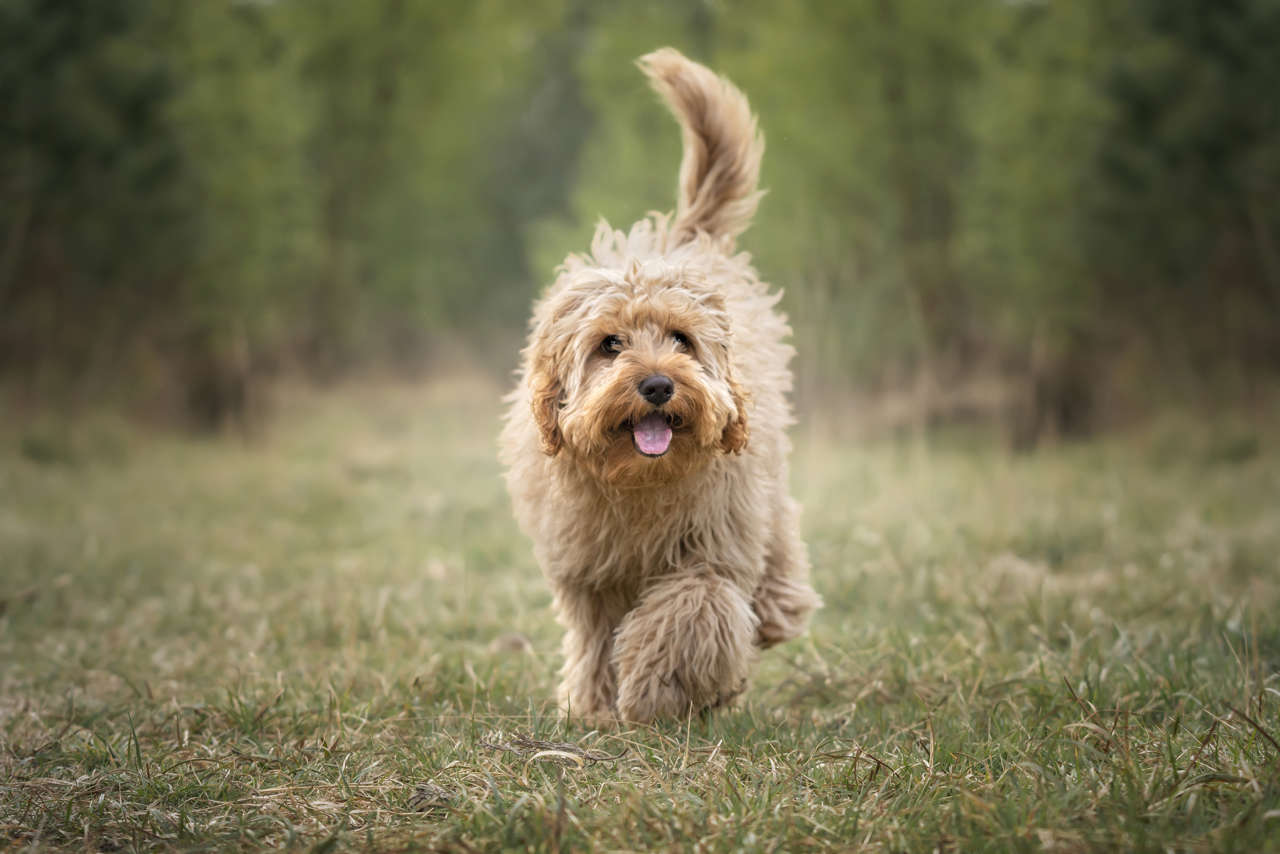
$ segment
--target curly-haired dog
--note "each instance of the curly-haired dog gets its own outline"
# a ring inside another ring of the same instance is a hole
[[[756,211],[762,140],[746,99],[733,85],[668,47],[643,57],[638,63],[682,125],[684,149],[675,217],[653,214],[624,233],[599,225],[588,256],[570,255],[534,311],[529,340],[500,443],[516,514],[553,589],[558,616],[566,630],[560,702],[571,715],[642,722],[699,711],[729,702],[744,689],[757,649],[799,636],[820,600],[807,584],[807,556],[798,532],[798,508],[787,492],[789,347],[785,318],[774,309],[778,299],[733,245]]]

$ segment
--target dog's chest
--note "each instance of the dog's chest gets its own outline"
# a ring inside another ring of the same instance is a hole
[[[753,576],[762,571],[764,554],[763,521],[743,511],[752,504],[734,501],[731,490],[721,483],[718,488],[699,488],[686,493],[636,498],[625,495],[576,501],[570,511],[553,514],[559,525],[545,543],[544,570],[559,580],[592,589],[628,589],[641,592],[650,578],[706,566],[734,575]]]
[[[666,574],[687,560],[692,532],[698,528],[699,520],[684,507],[676,503],[640,502],[623,499],[609,502],[583,502],[571,516],[572,523],[564,533],[564,543],[570,547],[564,553],[561,567],[586,586],[595,587],[629,586],[652,576]]]

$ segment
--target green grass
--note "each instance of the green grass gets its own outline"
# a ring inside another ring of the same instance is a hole
[[[0,436],[0,845],[134,850],[255,848],[521,850],[795,850],[820,847],[889,851],[1280,850],[1280,470],[1274,421],[1214,428],[1175,423],[1140,435],[1013,458],[982,442],[854,442],[810,427],[798,430],[793,478],[825,606],[808,638],[767,653],[742,707],[701,720],[604,732],[561,721],[552,707],[559,633],[528,545],[514,528],[494,457],[497,393],[479,384],[284,400],[271,430],[253,441],[161,438],[100,418],[54,428],[8,426]]]

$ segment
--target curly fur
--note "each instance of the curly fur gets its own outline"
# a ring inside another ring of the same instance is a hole
[[[566,628],[560,701],[572,715],[644,722],[728,704],[743,690],[758,649],[799,636],[820,600],[807,584],[808,560],[798,532],[798,508],[787,492],[790,361],[789,330],[772,293],[734,243],[756,210],[762,140],[744,96],[732,84],[668,48],[645,56],[638,63],[681,123],[685,147],[675,216],[652,214],[625,233],[600,223],[587,255],[571,255],[534,309],[530,335],[499,444],[516,515],[552,588],[558,618]],[[641,454],[633,425],[656,411],[672,426],[670,448],[659,457]],[[670,378],[675,393],[657,406],[639,393],[639,383],[657,374]]]

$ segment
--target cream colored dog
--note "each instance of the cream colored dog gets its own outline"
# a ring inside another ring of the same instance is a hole
[[[668,47],[641,58],[640,66],[682,125],[684,149],[675,217],[653,214],[624,233],[599,225],[588,256],[571,255],[534,311],[532,329],[500,443],[516,514],[552,587],[559,619],[566,629],[560,701],[570,715],[642,722],[700,711],[728,703],[744,689],[757,650],[800,635],[820,600],[807,584],[807,554],[798,532],[798,507],[788,494],[790,346],[783,342],[790,330],[745,254],[735,254],[735,238],[748,226],[761,195],[756,186],[764,144],[745,97],[733,85]]]

